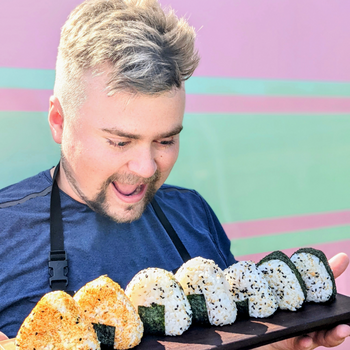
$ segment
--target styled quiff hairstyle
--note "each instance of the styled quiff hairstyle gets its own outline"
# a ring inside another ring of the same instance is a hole
[[[54,93],[60,100],[64,113],[74,114],[85,100],[84,85],[84,75],[88,72],[94,75],[107,73],[106,93],[110,96],[117,92],[124,91],[136,94],[156,95],[181,87],[183,82],[192,75],[199,62],[199,56],[194,47],[195,31],[184,19],[179,19],[171,9],[165,14],[157,0],[87,0],[77,7],[70,15],[62,29],[56,67],[56,77]]]

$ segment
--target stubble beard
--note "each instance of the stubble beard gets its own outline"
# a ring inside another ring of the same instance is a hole
[[[61,154],[61,165],[64,171],[70,185],[84,202],[88,206],[94,211],[101,215],[109,218],[118,223],[129,223],[139,219],[142,215],[147,206],[151,201],[157,191],[157,183],[160,178],[160,173],[158,168],[152,177],[145,179],[132,174],[113,174],[101,185],[100,189],[95,197],[91,199],[87,197],[79,187],[68,163],[63,154]],[[137,184],[142,183],[148,185],[146,192],[142,200],[134,204],[131,204],[122,208],[116,208],[115,212],[109,203],[108,204],[107,194],[109,186],[114,182],[117,182],[127,184]]]

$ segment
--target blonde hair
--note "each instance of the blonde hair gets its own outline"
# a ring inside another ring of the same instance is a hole
[[[183,82],[192,75],[199,62],[199,56],[194,47],[195,31],[183,18],[179,20],[171,8],[166,14],[156,0],[88,0],[79,5],[70,15],[62,29],[56,67],[56,77],[54,93],[59,99],[64,110],[74,113],[83,102],[85,98],[84,89],[84,73],[102,74],[101,67],[108,67],[108,75],[106,89],[108,96],[120,91],[152,95],[170,91],[175,88],[180,88]]]

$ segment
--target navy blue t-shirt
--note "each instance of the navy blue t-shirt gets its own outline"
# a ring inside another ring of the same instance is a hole
[[[157,267],[172,271],[178,268],[183,262],[177,250],[156,215],[151,205],[148,206],[140,219],[131,223],[119,224],[94,212],[87,206],[74,200],[62,191],[60,193],[63,218],[64,239],[65,249],[68,255],[69,273],[68,291],[76,291],[88,282],[102,275],[106,274],[124,288],[136,273],[148,267]],[[49,291],[48,259],[50,247],[49,211],[52,180],[48,170],[16,184],[0,190],[0,331],[11,337],[15,337],[22,322],[43,295]],[[230,243],[216,216],[202,197],[195,191],[173,186],[163,185],[158,191],[155,198],[186,248],[191,257],[201,256],[215,261],[222,269],[234,263],[235,259],[230,252]]]

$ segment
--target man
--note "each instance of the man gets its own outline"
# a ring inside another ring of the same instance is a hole
[[[62,30],[57,62],[54,95],[50,100],[49,123],[54,141],[62,145],[60,165],[0,191],[1,248],[0,295],[0,330],[10,337],[14,337],[22,321],[42,296],[68,277],[68,291],[74,291],[102,274],[107,274],[124,288],[134,275],[141,269],[155,266],[170,270],[178,269],[186,257],[202,256],[214,260],[220,267],[225,268],[235,262],[229,248],[229,242],[215,215],[205,201],[194,191],[167,185],[163,185],[177,159],[185,104],[184,82],[195,70],[199,59],[194,47],[194,30],[183,20],[178,20],[172,12],[164,14],[156,0],[95,0],[85,2],[74,10]],[[276,345],[280,349],[309,349],[320,344],[337,345],[348,335],[348,326],[339,326],[320,340],[321,332],[310,338],[299,338],[290,343]],[[64,249],[68,256],[69,275],[66,271],[63,249],[51,249],[60,255],[57,272],[55,254],[51,254],[50,268],[55,280],[49,281],[47,256],[60,232],[64,235]],[[340,274],[347,263],[347,256],[339,255],[333,263],[336,274]]]

